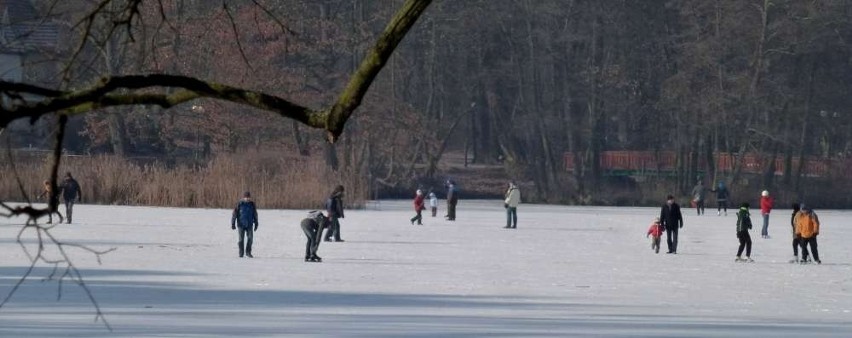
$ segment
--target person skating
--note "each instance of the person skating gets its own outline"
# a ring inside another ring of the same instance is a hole
[[[305,262],[321,262],[322,258],[317,255],[318,247],[320,243],[320,237],[322,234],[323,228],[327,226],[328,222],[328,218],[320,211],[309,211],[309,216],[301,221],[300,225],[307,239],[306,243]]]
[[[646,238],[651,237],[651,248],[656,252],[654,253],[659,253],[660,246],[661,242],[661,236],[664,229],[660,222],[660,218],[656,217],[650,226],[646,234]]]
[[[240,257],[246,256],[253,259],[252,251],[253,235],[258,229],[258,216],[255,203],[251,199],[251,193],[247,191],[243,194],[243,198],[239,201],[232,214],[231,225],[232,230],[236,229],[239,234],[238,249]]]
[[[818,217],[814,211],[808,206],[803,203],[800,207],[801,209],[795,217],[796,227],[796,235],[802,240],[800,240],[802,251],[802,262],[804,263],[808,262],[808,247],[810,247],[810,253],[813,257],[814,262],[821,264],[818,251],[817,240],[817,236],[819,235],[820,225]]]
[[[432,214],[432,217],[436,217],[437,213],[438,199],[437,195],[430,188],[429,194],[428,194],[430,206]]]
[[[723,181],[719,181],[717,188],[710,191],[716,193],[717,205],[717,215],[721,215],[723,210],[726,217],[727,213],[727,201],[729,197],[729,192]]]
[[[692,191],[693,201],[695,204],[697,215],[702,215],[705,211],[705,199],[707,190],[700,179],[695,186]]]
[[[678,229],[683,227],[683,218],[680,210],[680,206],[674,201],[673,195],[667,195],[667,203],[662,206],[660,217],[661,222],[664,227],[667,234],[667,244],[668,250],[667,254],[677,254],[678,236]]]
[[[55,212],[58,215],[60,224],[63,223],[63,216],[59,213],[58,209],[59,201],[59,194],[52,194],[53,190],[51,183],[47,179],[43,183],[43,192],[36,198],[41,199],[47,199],[49,212],[48,213],[49,220],[48,220],[47,224],[52,224],[52,216]]]
[[[341,235],[339,219],[344,218],[344,208],[342,200],[345,190],[342,185],[338,185],[334,189],[327,200],[325,205],[328,218],[330,223],[325,233],[324,240],[327,241],[331,241],[333,237],[336,242],[345,242],[341,237]]]
[[[456,217],[456,209],[458,201],[458,192],[457,187],[455,182],[451,180],[446,181],[447,191],[447,204],[448,212],[446,218],[450,221],[455,221]]]
[[[520,191],[516,185],[512,182],[509,182],[508,190],[505,195],[504,204],[507,214],[507,220],[505,228],[510,228],[514,229],[517,228],[517,208],[521,201],[521,196]]]
[[[770,213],[773,207],[774,201],[770,196],[768,191],[764,190],[761,194],[760,203],[761,214],[763,219],[763,224],[761,234],[762,238],[771,238],[768,234],[768,230],[769,220]]]
[[[749,203],[743,203],[740,207],[737,213],[737,224],[736,222],[737,237],[739,240],[739,245],[735,261],[742,262],[750,262],[754,261],[750,257],[752,246],[752,242],[748,231],[752,228],[752,223],[750,218],[749,207]],[[746,252],[746,258],[742,258],[744,247]]]
[[[63,181],[59,187],[66,209],[66,223],[69,224],[72,222],[72,214],[74,205],[77,201],[82,200],[82,195],[80,186],[76,180],[72,176],[70,172],[67,172]]]
[[[790,263],[798,263],[799,261],[798,250],[801,245],[801,239],[796,233],[796,215],[800,212],[800,207],[799,203],[792,203],[792,213],[790,223],[791,225],[792,245],[794,256]],[[802,251],[803,257],[808,257],[806,251]]]
[[[425,210],[424,200],[424,196],[422,190],[418,189],[416,192],[415,197],[413,202],[416,215],[410,219],[412,226],[417,221],[417,225],[422,225],[422,211]]]

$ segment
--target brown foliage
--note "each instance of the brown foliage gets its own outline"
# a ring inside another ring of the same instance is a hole
[[[350,207],[362,207],[369,190],[366,180],[343,170],[335,172],[327,168],[320,157],[283,157],[278,153],[251,153],[220,155],[203,166],[183,166],[169,167],[159,161],[145,164],[112,156],[65,156],[59,173],[71,172],[81,185],[83,192],[83,203],[207,208],[231,208],[245,190],[251,191],[254,198],[260,208],[321,208],[327,196],[335,185],[342,184],[347,188],[347,196],[344,201]],[[31,199],[38,194],[49,170],[49,162],[39,158],[28,159],[18,158],[14,162]],[[24,201],[14,178],[11,174],[0,177],[0,201]],[[0,171],[10,173],[12,162],[3,156],[4,160],[0,164]]]

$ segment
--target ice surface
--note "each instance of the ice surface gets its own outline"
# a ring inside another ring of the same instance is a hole
[[[56,282],[41,282],[53,267],[40,264],[30,279],[0,311],[0,337],[202,337],[223,336],[434,337],[508,336],[787,337],[852,336],[852,211],[817,210],[822,222],[819,247],[823,265],[791,265],[790,210],[778,209],[771,214],[770,239],[759,238],[760,211],[754,209],[753,264],[734,263],[737,244],[734,212],[718,217],[712,209],[703,217],[686,208],[678,255],[667,255],[664,240],[660,254],[654,254],[644,235],[658,208],[584,207],[520,205],[518,230],[504,229],[506,215],[501,201],[460,201],[456,222],[431,217],[426,210],[423,227],[409,224],[414,211],[410,201],[371,202],[369,210],[348,210],[342,224],[344,243],[322,242],[319,251],[324,263],[304,263],[304,236],[298,224],[308,210],[260,210],[260,228],[255,237],[254,259],[237,258],[237,232],[230,230],[230,210],[76,205],[75,224],[58,226],[53,232],[60,239],[101,249],[118,248],[103,257],[102,266],[87,252],[67,247],[114,330],[110,332],[94,320],[94,310],[79,287],[65,283],[59,302]],[[13,239],[24,219],[0,219],[0,296],[5,296],[27,267],[27,258]],[[33,245],[32,232],[27,232],[27,245]]]

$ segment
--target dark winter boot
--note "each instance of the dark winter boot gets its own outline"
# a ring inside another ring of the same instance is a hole
[[[322,258],[316,255],[314,255],[311,257],[311,261],[314,262],[322,262]]]

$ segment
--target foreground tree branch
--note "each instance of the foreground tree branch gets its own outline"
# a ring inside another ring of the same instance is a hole
[[[0,107],[0,127],[4,127],[16,119],[27,118],[34,121],[43,116],[52,114],[75,115],[88,113],[98,109],[117,106],[152,105],[168,108],[203,97],[229,101],[273,112],[311,127],[326,130],[328,141],[334,143],[339,139],[348,120],[362,101],[373,81],[404,37],[432,0],[408,0],[392,19],[376,43],[366,54],[364,59],[334,104],[329,109],[315,110],[280,97],[187,76],[159,74],[119,76],[103,78],[99,83],[89,88],[73,91],[63,91],[15,82],[0,81],[0,93],[10,98],[11,104]],[[24,95],[41,97],[40,101],[32,102],[24,99]],[[180,88],[168,94],[165,88]]]

